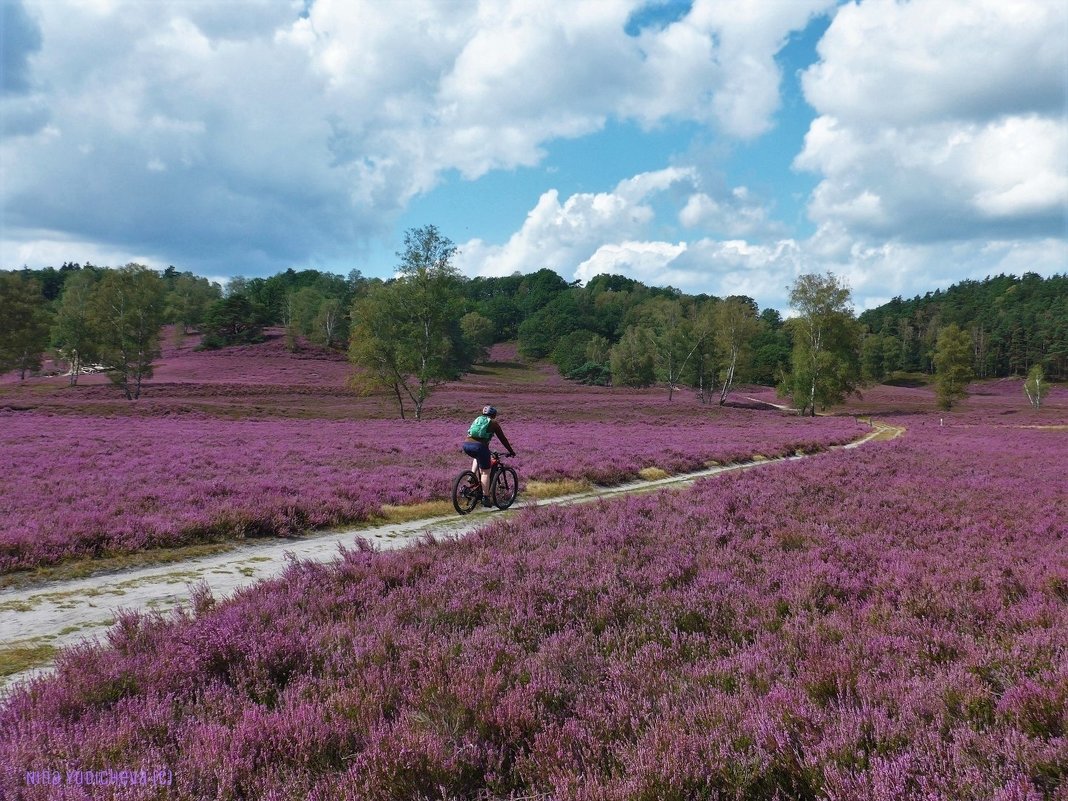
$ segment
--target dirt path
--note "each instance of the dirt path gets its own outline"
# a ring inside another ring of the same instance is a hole
[[[371,527],[358,527],[319,534],[295,540],[257,540],[220,554],[196,558],[180,563],[118,571],[85,578],[0,591],[0,650],[37,666],[0,677],[1,689],[49,668],[53,650],[104,634],[119,610],[166,611],[188,601],[191,586],[204,581],[217,599],[229,596],[241,588],[280,574],[291,557],[325,563],[338,557],[338,545],[351,547],[356,537],[363,537],[382,550],[401,548],[430,533],[436,537],[463,536],[503,513],[480,511],[465,517],[453,515]],[[794,456],[712,468],[698,472],[606,488],[601,487],[539,503],[572,504],[687,485],[699,479],[744,469],[755,469],[779,462],[807,458]],[[892,438],[904,430],[872,422],[872,432],[843,447],[854,448],[873,440]],[[517,502],[514,510],[540,502]]]

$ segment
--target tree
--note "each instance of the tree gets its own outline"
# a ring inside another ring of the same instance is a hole
[[[159,275],[143,265],[130,264],[123,268],[105,271],[93,292],[89,302],[89,317],[100,360],[112,381],[122,389],[127,399],[133,400],[139,397],[143,379],[151,377],[153,360],[159,356],[159,333],[164,317],[164,285]]]
[[[465,346],[459,323],[462,301],[459,291],[459,273],[451,263],[457,247],[433,225],[406,231],[404,250],[400,252],[399,278],[388,284],[372,288],[365,297],[357,300],[352,309],[353,328],[350,343],[350,359],[365,371],[365,381],[390,389],[397,399],[401,417],[405,417],[405,398],[412,403],[416,419],[421,420],[424,403],[437,384],[457,377],[470,365],[471,349]]]
[[[656,337],[650,329],[637,326],[631,326],[626,329],[622,338],[611,350],[610,360],[613,384],[617,386],[629,386],[640,387],[651,386],[656,381]]]
[[[582,288],[571,288],[553,295],[547,303],[530,314],[519,326],[517,336],[518,352],[524,357],[537,359],[549,356],[553,351],[560,340],[582,328],[589,309],[589,298]]]
[[[656,371],[659,378],[665,382],[668,390],[668,400],[672,400],[685,370],[704,339],[707,332],[696,325],[692,315],[688,315],[682,301],[672,297],[653,298],[643,305],[643,316],[648,320],[653,336],[656,358]]]
[[[313,325],[312,339],[319,344],[332,349],[345,340],[345,321],[344,310],[341,300],[335,297],[327,297],[320,304]]]
[[[815,415],[817,404],[824,408],[840,401],[855,390],[860,378],[859,354],[861,329],[854,318],[850,302],[851,290],[830,272],[822,276],[811,274],[799,276],[791,289],[790,298],[792,307],[800,314],[788,322],[793,338],[791,370],[784,387],[801,413]]]
[[[783,383],[784,377],[788,371],[790,359],[790,343],[781,316],[775,308],[765,308],[759,315],[760,327],[753,341],[752,380],[757,383],[772,386]]]
[[[1021,277],[999,275],[980,281],[969,280],[908,300],[897,297],[880,307],[864,312],[860,317],[872,333],[894,338],[897,344],[893,363],[887,365],[890,370],[930,370],[937,334],[943,326],[954,323],[970,334],[972,347],[973,367],[978,377],[1024,374],[1040,360],[1048,378],[1068,377],[1068,350],[1064,346],[1068,325],[1068,274],[1043,278],[1034,273],[1026,273]]]
[[[90,311],[92,297],[97,280],[96,273],[89,271],[79,271],[66,279],[52,333],[52,342],[69,366],[69,386],[76,385],[83,365],[96,359],[96,347]]]
[[[1049,387],[1048,383],[1045,379],[1044,371],[1041,364],[1037,364],[1032,367],[1024,384],[1024,390],[1027,397],[1032,406],[1036,409],[1040,409],[1043,401],[1049,391]]]
[[[353,323],[350,335],[349,360],[363,372],[357,374],[355,381],[358,389],[369,392],[376,386],[388,389],[396,399],[401,419],[406,419],[405,397],[408,393],[406,365],[399,340],[407,334],[399,315],[398,286],[394,283],[373,286],[368,293],[355,301],[351,311]]]
[[[602,365],[608,365],[610,361],[611,344],[604,336],[596,335],[587,342],[584,355],[587,362]]]
[[[231,294],[213,303],[207,311],[204,327],[205,334],[200,348],[210,349],[239,344],[248,344],[262,341],[263,311],[246,296],[239,294]]]
[[[972,362],[972,345],[969,333],[960,329],[957,324],[951,323],[943,328],[937,337],[934,359],[936,378],[936,391],[939,409],[950,410],[955,401],[965,397],[967,384],[973,379]]]
[[[315,325],[320,306],[326,299],[323,293],[312,287],[306,286],[288,294],[287,299],[291,307],[293,324],[298,332],[304,336],[311,337],[315,331]]]
[[[464,338],[469,344],[472,349],[473,360],[480,361],[485,359],[494,340],[494,322],[487,317],[477,312],[469,312],[460,319],[460,328]]]
[[[745,372],[752,360],[752,343],[760,328],[756,304],[747,298],[730,297],[717,305],[714,318],[715,334],[715,344],[723,366],[721,374],[720,406],[724,405],[739,371]]]
[[[0,273],[0,374],[16,368],[20,373],[20,379],[25,379],[27,371],[40,370],[43,354],[49,344],[49,315],[40,282],[15,273]]]
[[[285,295],[280,304],[279,310],[280,320],[285,332],[285,348],[291,352],[297,351],[297,333],[295,292],[290,292]]]
[[[199,328],[204,322],[208,308],[222,296],[221,285],[186,272],[175,274],[169,282],[170,287],[166,296],[166,321],[179,325],[183,331],[189,328]]]

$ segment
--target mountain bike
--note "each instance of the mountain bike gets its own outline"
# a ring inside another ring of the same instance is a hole
[[[492,452],[489,483],[490,487],[490,501],[499,509],[504,510],[511,506],[518,493],[518,476],[516,470],[503,462],[498,452]],[[484,495],[481,483],[480,471],[465,470],[459,474],[454,483],[452,498],[454,507],[460,515],[470,513],[482,500]]]

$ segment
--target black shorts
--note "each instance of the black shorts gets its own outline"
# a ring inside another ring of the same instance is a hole
[[[477,460],[480,469],[489,469],[491,466],[491,454],[487,443],[475,442],[468,441],[463,444],[462,449],[465,454]]]

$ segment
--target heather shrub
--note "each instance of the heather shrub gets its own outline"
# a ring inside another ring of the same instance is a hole
[[[919,426],[898,440],[698,482],[690,489],[567,508],[547,506],[525,510],[458,541],[427,541],[408,551],[377,553],[361,542],[332,565],[292,563],[282,577],[217,602],[198,589],[195,614],[123,617],[103,644],[64,651],[55,674],[14,691],[0,710],[0,764],[11,766],[0,788],[32,799],[49,797],[20,785],[20,772],[37,763],[165,765],[175,776],[170,798],[619,798],[1031,799],[1063,797],[1068,781],[1065,709],[1068,698],[1068,607],[1059,591],[1068,562],[1064,525],[1068,496],[1049,476],[1064,474],[1068,458],[1060,431],[935,427]]]
[[[0,471],[11,479],[0,501],[0,573],[82,557],[100,557],[155,548],[248,537],[293,536],[314,529],[370,520],[387,505],[409,505],[448,498],[453,476],[470,462],[458,452],[469,418],[403,423],[391,420],[214,419],[200,415],[99,417],[83,414],[12,413],[0,410]],[[707,461],[741,461],[758,452],[773,456],[822,448],[852,439],[860,431],[851,419],[807,421],[740,412],[721,414],[680,427],[674,418],[581,422],[552,420],[508,422],[509,438],[522,454],[518,464],[522,480],[595,482],[610,485],[637,478],[643,469],[654,465],[674,474],[701,469]]]

